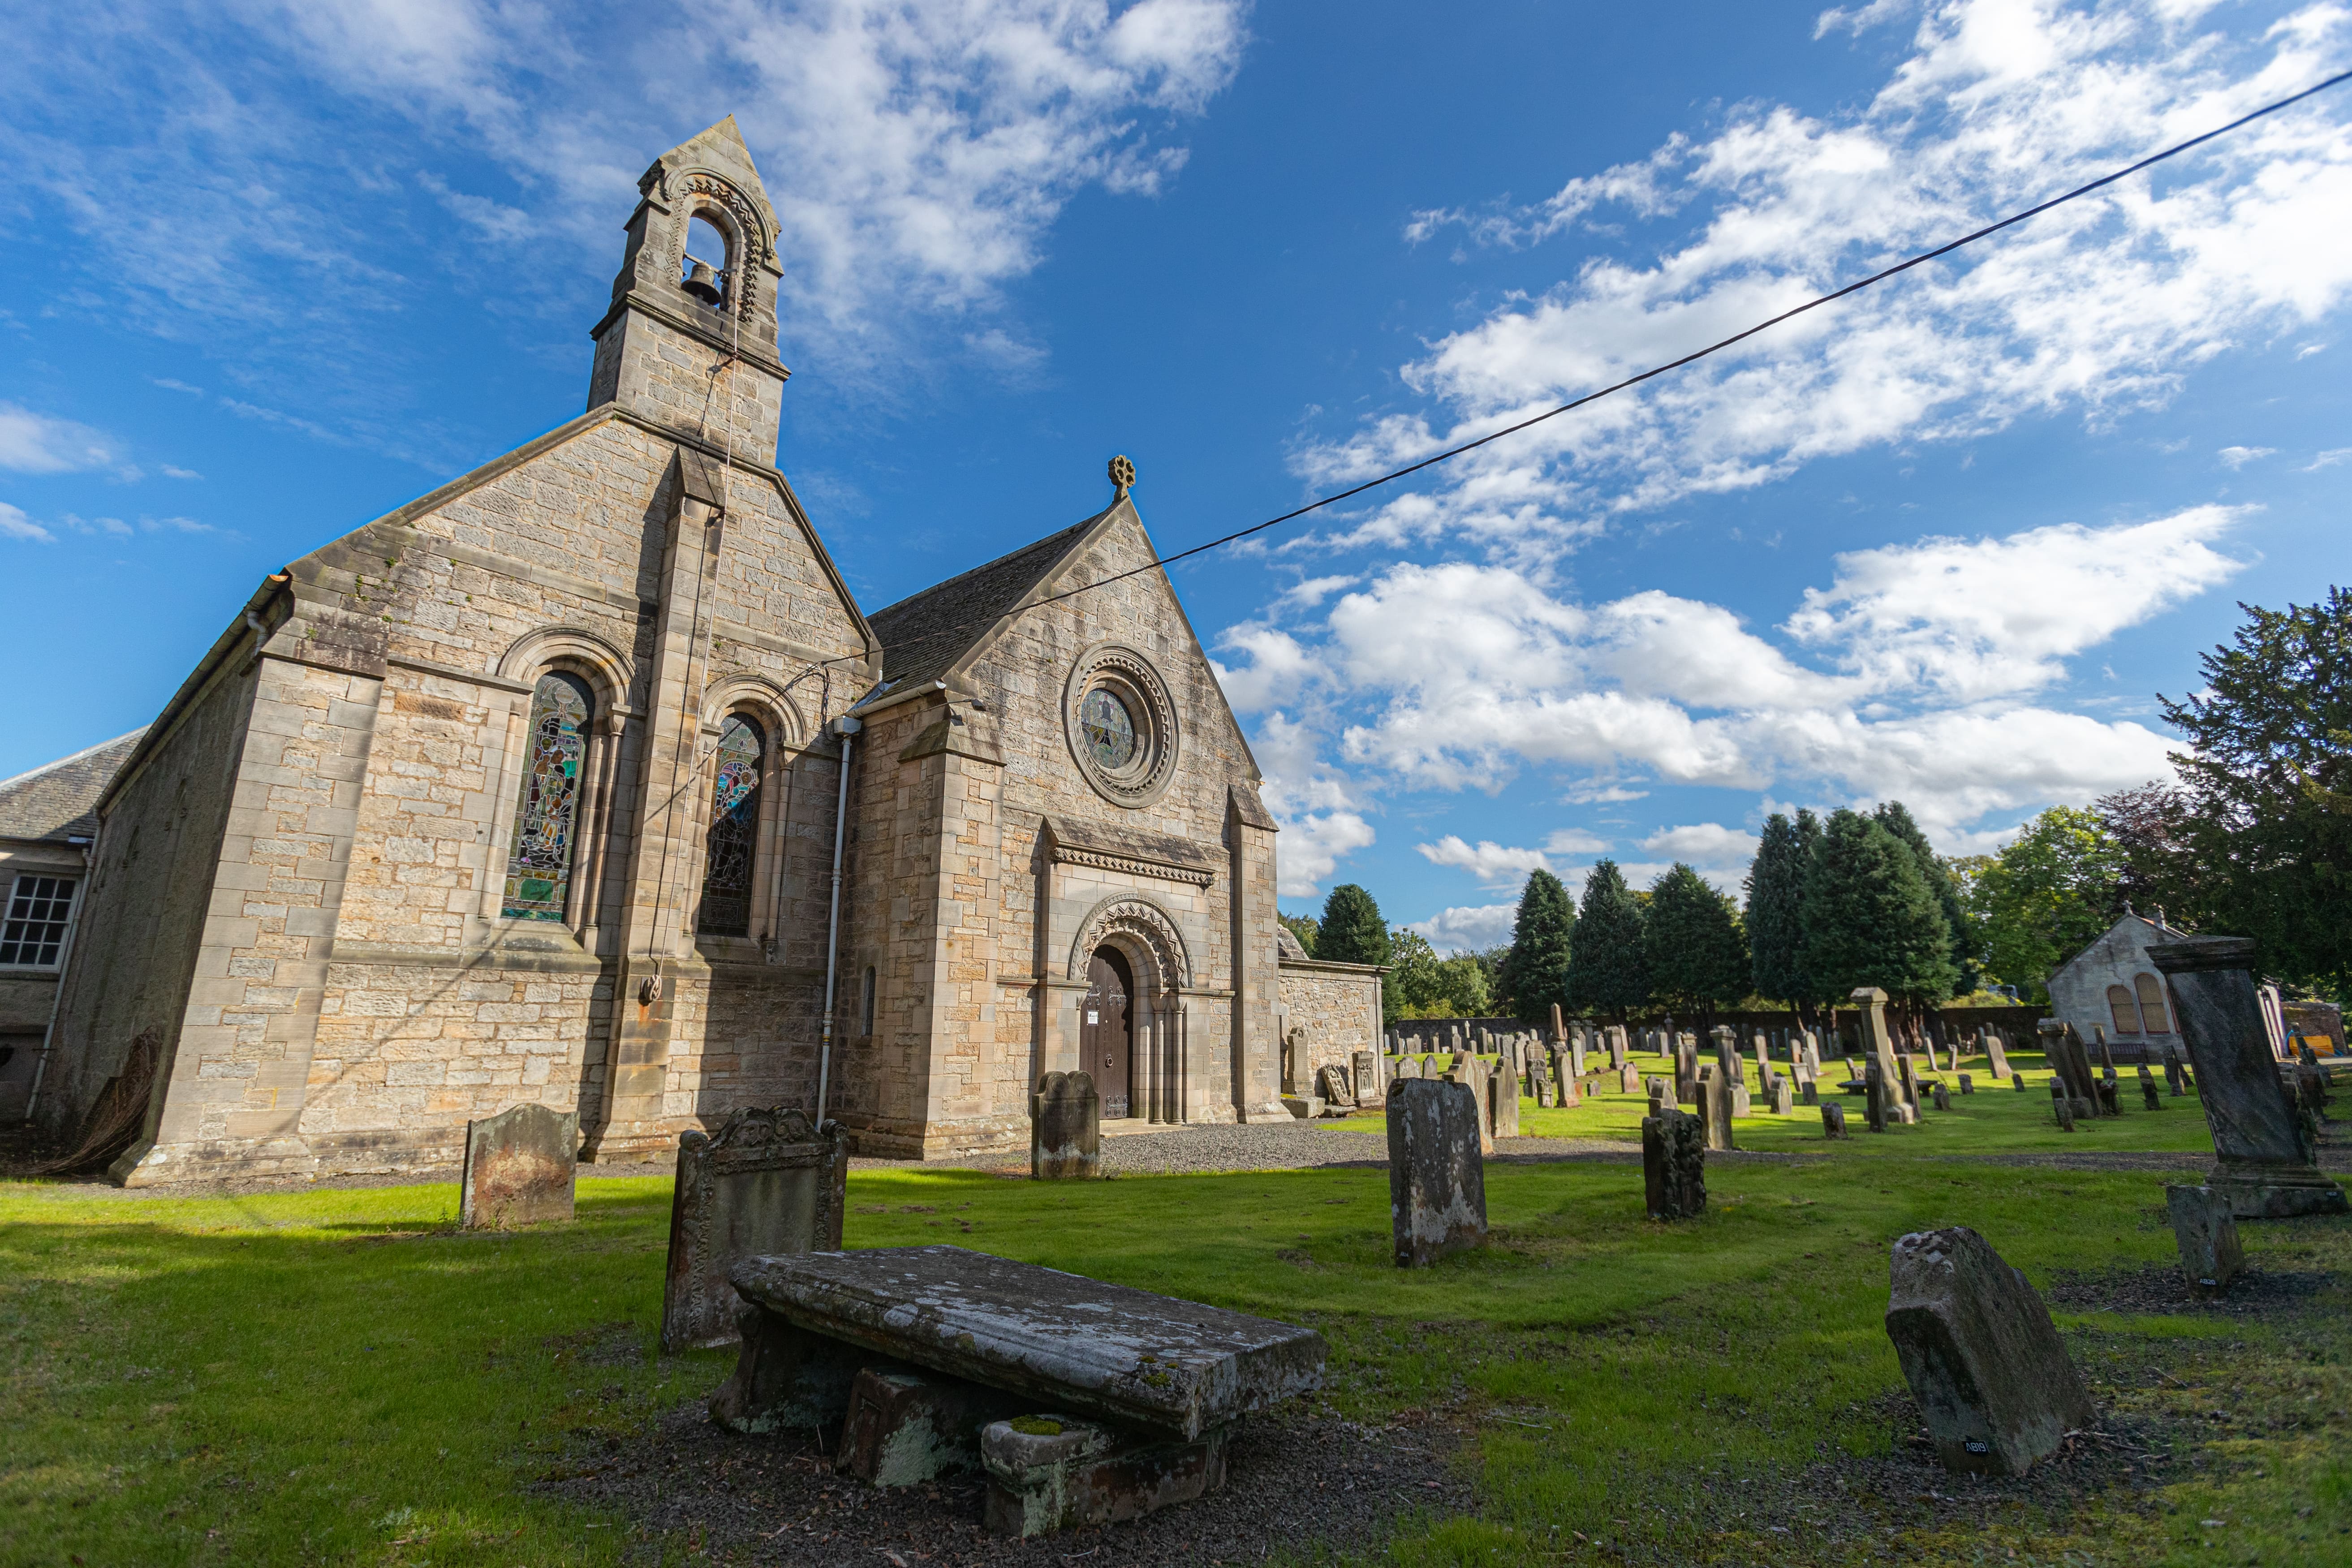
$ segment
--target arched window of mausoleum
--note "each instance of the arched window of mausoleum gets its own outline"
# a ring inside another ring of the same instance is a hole
[[[2142,973],[2134,976],[2139,1010],[2144,1019],[2144,1032],[2150,1035],[2171,1033],[2171,1029],[2163,988],[2158,977],[2151,973]]]
[[[733,714],[724,720],[715,759],[713,793],[706,846],[706,868],[698,928],[702,933],[725,936],[749,936],[753,896],[765,737],[759,724],[742,714]]]
[[[504,918],[563,921],[572,889],[585,748],[593,700],[585,683],[565,671],[549,671],[537,680],[530,706],[520,786],[501,910]]]
[[[2119,984],[2108,986],[2106,993],[2114,1029],[2117,1034],[2135,1035],[2141,1033],[2139,1012],[2131,990]]]

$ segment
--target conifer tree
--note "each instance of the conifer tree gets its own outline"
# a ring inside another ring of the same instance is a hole
[[[1548,1024],[1550,1007],[1566,1005],[1565,981],[1576,917],[1575,908],[1559,879],[1546,868],[1532,871],[1517,910],[1512,943],[1499,968],[1505,1005],[1514,1017],[1541,1026]]]
[[[1766,821],[1746,885],[1748,897],[1744,924],[1751,956],[1751,981],[1757,995],[1797,1006],[1820,999],[1805,982],[1798,961],[1802,934],[1801,908],[1804,875],[1821,835],[1820,823],[1810,809],[1800,808],[1793,823],[1785,815],[1775,813]]]
[[[1882,802],[1874,814],[1874,819],[1911,850],[1952,936],[1951,958],[1956,975],[1954,990],[1972,990],[1976,978],[1974,928],[1962,900],[1958,882],[1900,801]],[[1933,999],[1939,1002],[1949,991]]]
[[[1371,895],[1358,884],[1342,884],[1331,889],[1318,924],[1314,955],[1322,962],[1385,965],[1391,958],[1391,945],[1388,929]]]
[[[1653,997],[1680,1011],[1696,1012],[1711,1018],[1717,1007],[1735,1005],[1748,994],[1752,982],[1750,955],[1730,902],[1688,865],[1677,862],[1654,884],[1643,930],[1644,957]]]
[[[1643,951],[1643,910],[1613,860],[1603,858],[1588,873],[1567,967],[1565,987],[1570,1007],[1578,1012],[1622,1018],[1649,1000],[1650,989]]]
[[[1958,975],[1952,962],[1950,930],[1910,847],[1874,819],[1843,808],[1831,815],[1804,881],[1800,971],[1830,999],[1840,1004],[1856,987],[1876,986],[1895,997],[1914,1000],[1948,996]]]

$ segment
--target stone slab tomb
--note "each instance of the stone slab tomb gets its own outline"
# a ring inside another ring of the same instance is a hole
[[[461,1189],[460,1225],[467,1228],[507,1228],[547,1223],[568,1223],[574,1218],[574,1189],[579,1147],[577,1110],[560,1113],[543,1105],[524,1103],[488,1119],[467,1121]]]
[[[1100,1176],[1100,1100],[1091,1076],[1083,1071],[1045,1073],[1032,1099],[1032,1177],[1037,1180],[1092,1179]]]
[[[2221,1294],[2243,1267],[2243,1256],[2230,1198],[2209,1186],[2168,1185],[2168,1208],[2184,1272],[2193,1289],[2203,1294]]]
[[[665,1353],[734,1342],[738,1301],[729,1276],[737,1264],[752,1256],[841,1249],[847,1147],[838,1130],[820,1135],[797,1108],[742,1108],[729,1115],[713,1134],[691,1129],[680,1135],[665,1280],[660,1346]]]
[[[844,1423],[843,1468],[886,1485],[915,1484],[979,1457],[990,1478],[986,1519],[1002,1532],[1025,1535],[1135,1516],[1213,1491],[1223,1483],[1225,1438],[1234,1420],[1321,1386],[1327,1352],[1319,1334],[1293,1325],[945,1246],[747,1258],[731,1277],[744,1305],[737,1370],[709,1401],[713,1419],[741,1432]]]
[[[1648,1215],[1653,1219],[1672,1220],[1696,1217],[1706,1209],[1704,1163],[1707,1145],[1698,1119],[1668,1105],[1642,1121],[1642,1133],[1645,1198]]]
[[[1483,1115],[1470,1086],[1444,1080],[1423,1080],[1402,1085],[1390,1105],[1387,1123],[1393,1249],[1398,1267],[1428,1267],[1451,1253],[1482,1245],[1487,1228],[1481,1144]]]
[[[1904,1236],[1893,1245],[1886,1329],[1939,1459],[1954,1472],[2016,1476],[2056,1449],[2069,1433],[2094,1426],[2092,1404],[2038,1293],[1977,1233],[1964,1226]]]
[[[2246,939],[2203,937],[2149,946],[2147,956],[2167,977],[2176,1004],[2178,1028],[2186,1044],[2218,1158],[2205,1184],[2226,1197],[2239,1219],[2348,1212],[2345,1190],[2316,1165],[2315,1138],[2278,1073],[2251,972],[2255,944]]]

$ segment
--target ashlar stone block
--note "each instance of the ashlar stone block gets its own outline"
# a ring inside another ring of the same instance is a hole
[[[1954,1472],[2019,1476],[2059,1447],[2068,1433],[2091,1426],[2095,1417],[2091,1402],[2042,1300],[2019,1271],[2008,1265],[1981,1236],[1964,1226],[1904,1236],[1893,1245],[1887,1331],[1941,1462]]]

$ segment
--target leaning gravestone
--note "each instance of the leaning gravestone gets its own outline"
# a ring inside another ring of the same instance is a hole
[[[1696,1217],[1706,1207],[1704,1168],[1706,1142],[1698,1120],[1670,1106],[1643,1120],[1642,1129],[1645,1194],[1648,1215],[1653,1219],[1670,1220]]]
[[[760,1255],[841,1250],[847,1159],[846,1142],[836,1128],[820,1135],[798,1108],[739,1108],[712,1134],[688,1129],[680,1137],[667,1253],[660,1342],[663,1353],[729,1344],[738,1338],[737,1300],[728,1276],[739,1261]]]
[[[2098,1113],[2096,1081],[2078,1032],[2062,1020],[2045,1017],[2037,1024],[2038,1036],[2047,1062],[2068,1098],[2075,1101],[2073,1111],[2076,1117],[2095,1117]]]
[[[1454,1252],[1480,1245],[1487,1228],[1480,1139],[1484,1118],[1472,1088],[1463,1083],[1424,1079],[1402,1084],[1389,1108],[1387,1123],[1394,1257],[1398,1267],[1425,1267]]]
[[[1706,1147],[1710,1150],[1729,1151],[1735,1147],[1732,1126],[1733,1102],[1730,1084],[1721,1071],[1711,1071],[1703,1078],[1697,1086],[1698,1117]]]
[[[1047,1072],[1041,1080],[1033,1099],[1032,1175],[1035,1180],[1091,1179],[1100,1175],[1100,1101],[1090,1074],[1076,1072]]]
[[[1318,1069],[1316,1079],[1319,1095],[1328,1104],[1337,1109],[1352,1109],[1355,1103],[1353,1087],[1350,1075],[1347,1069],[1335,1064],[1327,1064]]]
[[[2249,939],[2204,937],[2148,946],[2147,957],[2168,978],[2219,1161],[2205,1184],[2228,1198],[2236,1217],[2261,1218],[2348,1212],[2346,1193],[2315,1163],[2315,1140],[2279,1076],[2251,973],[2255,946]]]
[[[2182,1265],[2191,1286],[2200,1293],[2221,1294],[2244,1265],[2242,1252],[2230,1200],[2209,1186],[2168,1185],[2168,1208]]]
[[[1984,1040],[1990,1075],[1996,1082],[2012,1076],[2007,1058],[2005,1047],[1998,1031],[1989,1026],[1984,1032]]]
[[[461,1190],[460,1225],[466,1228],[509,1228],[537,1224],[570,1222],[574,1216],[574,1189],[579,1145],[577,1110],[560,1113],[536,1103],[515,1106],[495,1116],[467,1122]]]
[[[1849,1137],[1843,1106],[1835,1100],[1820,1104],[1824,1139],[1829,1140],[1843,1140]]]
[[[1520,1092],[1517,1074],[1509,1056],[1499,1060],[1496,1070],[1486,1084],[1492,1134],[1496,1138],[1519,1136],[1520,1126]]]
[[[2149,1110],[2159,1110],[2163,1109],[2163,1097],[2147,1065],[2143,1061],[2137,1068],[2137,1076],[2144,1100],[2145,1108]]]
[[[2095,1413],[2041,1299],[1976,1231],[1957,1227],[1904,1236],[1893,1245],[1887,1331],[1940,1460],[1954,1472],[2020,1476],[2074,1432],[2092,1427]]]

